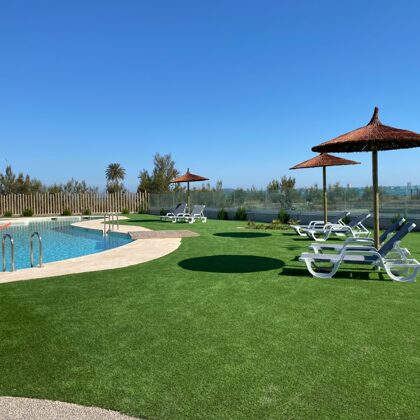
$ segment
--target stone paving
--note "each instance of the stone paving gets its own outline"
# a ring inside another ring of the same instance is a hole
[[[7,397],[0,397],[0,419],[5,420],[96,420],[130,420],[135,418],[130,417],[117,412],[93,407],[88,407],[57,401],[42,400],[29,398]]]
[[[146,241],[141,240],[135,240],[129,244],[94,254],[87,255],[70,259],[48,263],[41,268],[31,268],[21,269],[14,272],[0,272],[0,284],[17,281],[59,276],[71,274],[104,270],[119,268],[142,263],[156,259],[166,255],[176,250],[180,246],[181,242],[180,237],[151,238]],[[93,220],[83,221],[74,223],[73,226],[86,229],[103,230],[103,219],[95,219]],[[151,230],[138,226],[134,226],[120,225],[118,230],[113,231],[128,234],[142,233],[147,234]]]

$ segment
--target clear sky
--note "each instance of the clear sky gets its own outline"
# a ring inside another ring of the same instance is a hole
[[[287,175],[296,176],[299,187],[322,181],[320,170],[287,171],[289,167],[312,156],[311,146],[368,123],[375,105],[379,105],[381,121],[387,124],[420,132],[420,2],[416,0],[327,1],[273,0],[152,0],[48,0],[25,1],[1,0],[0,8],[0,169],[8,161],[15,170],[28,172],[46,182],[61,182],[73,177],[103,187],[105,166],[111,162],[120,162],[127,170],[127,186],[136,187],[138,170],[151,167],[154,152],[171,153],[181,171],[189,167],[193,172],[208,176],[214,182],[221,178],[225,187],[263,187],[272,179]],[[420,149],[380,153],[380,184],[420,184]],[[362,186],[371,183],[370,155],[364,153],[342,155],[363,162],[362,166],[330,169],[329,181]]]

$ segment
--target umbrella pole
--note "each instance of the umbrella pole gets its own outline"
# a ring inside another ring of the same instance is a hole
[[[374,224],[374,244],[377,249],[379,248],[379,201],[378,178],[378,152],[375,148],[372,151],[372,166],[373,200]]]
[[[187,182],[187,203],[188,211],[189,213],[191,209],[190,196],[190,184],[191,183]]]
[[[325,224],[328,222],[328,218],[327,199],[327,189],[326,172],[326,168],[327,167],[323,166],[323,199],[324,217],[324,222]]]

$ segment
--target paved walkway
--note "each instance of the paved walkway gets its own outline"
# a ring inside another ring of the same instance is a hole
[[[142,263],[156,259],[166,255],[176,250],[181,245],[181,240],[178,236],[177,238],[153,238],[146,241],[140,240],[135,240],[129,244],[94,254],[87,255],[79,257],[45,264],[42,268],[30,268],[18,270],[14,272],[0,272],[0,284],[9,282],[58,276],[79,273],[96,271],[119,268]],[[99,219],[74,223],[73,225],[81,228],[88,229],[103,230],[103,221]],[[133,232],[143,233],[151,232],[150,230],[139,226],[132,226],[120,225],[120,229],[114,232],[126,233]]]
[[[130,417],[117,412],[93,407],[87,407],[63,402],[25,398],[9,397],[0,397],[0,419],[5,420],[96,420],[130,420],[135,418]]]

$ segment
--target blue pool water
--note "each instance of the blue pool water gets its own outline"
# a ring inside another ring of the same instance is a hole
[[[70,226],[73,221],[43,221],[31,223],[25,226],[11,226],[0,230],[1,237],[7,233],[11,234],[14,238],[15,250],[15,269],[18,269],[30,267],[30,236],[35,231],[39,232],[42,238],[43,250],[43,263],[67,259],[95,253],[121,246],[131,242],[131,238],[127,235],[111,233],[104,238],[101,232],[78,228]],[[11,270],[11,261],[9,241],[7,239],[6,244],[6,259],[7,271]],[[35,236],[34,241],[34,259],[35,265],[38,265],[39,252],[37,239]]]

